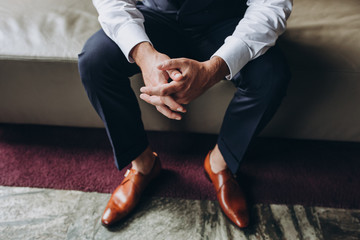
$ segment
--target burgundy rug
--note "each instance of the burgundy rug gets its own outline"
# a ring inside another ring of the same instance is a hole
[[[360,143],[351,143],[260,138],[255,140],[248,154],[241,167],[239,180],[247,193],[251,203],[266,203],[299,204],[310,206],[321,206],[360,209]],[[0,124],[0,185],[11,186],[38,187],[111,193],[122,180],[125,169],[119,172],[115,167],[110,146],[104,129],[75,128]],[[164,132],[149,132],[148,135],[153,149],[159,153],[164,169],[160,177],[151,186],[148,195],[178,198],[215,200],[214,190],[204,175],[202,166],[204,158],[207,152],[216,142],[216,135],[186,133]]]

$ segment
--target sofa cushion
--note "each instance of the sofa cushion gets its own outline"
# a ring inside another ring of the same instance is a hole
[[[65,0],[2,0],[0,3],[0,44],[1,42],[0,55],[0,59],[31,59],[64,60],[77,61],[77,56],[88,37],[100,28],[97,19],[97,14],[90,0],[79,0],[75,1]]]

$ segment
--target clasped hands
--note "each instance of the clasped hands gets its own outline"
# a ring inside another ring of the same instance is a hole
[[[206,62],[201,62],[186,58],[171,59],[166,55],[158,52],[149,45],[145,45],[140,54],[140,48],[135,49],[133,56],[136,62],[140,66],[143,76],[145,86],[140,89],[141,93],[140,98],[150,104],[154,105],[159,112],[171,119],[181,120],[182,114],[186,112],[184,105],[188,104],[226,76],[229,71],[225,62],[219,57],[214,57]]]

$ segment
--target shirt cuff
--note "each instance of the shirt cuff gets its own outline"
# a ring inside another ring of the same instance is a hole
[[[135,63],[134,59],[131,58],[130,53],[133,48],[134,47],[138,44],[142,42],[147,42],[151,43],[151,42],[147,35],[143,26],[133,22],[134,23],[129,23],[119,29],[116,35],[116,43],[120,48],[127,59],[130,63]]]
[[[226,63],[229,69],[230,73],[230,74],[226,76],[226,80],[231,80],[251,59],[250,48],[240,39],[232,36],[228,36],[230,37],[227,37],[224,44],[213,54],[211,58],[215,56],[221,57]]]

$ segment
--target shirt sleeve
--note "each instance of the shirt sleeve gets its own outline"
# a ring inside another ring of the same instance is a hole
[[[274,45],[277,39],[286,29],[286,22],[292,10],[293,0],[248,0],[247,3],[248,7],[244,15],[243,19],[241,19],[232,35],[227,37],[224,44],[214,53],[212,57],[217,56],[222,58],[229,67],[230,74],[225,78],[229,80],[243,68],[248,62],[265,53],[270,47]]]
[[[107,36],[113,40],[117,44],[128,60],[130,62],[134,62],[130,55],[130,52],[134,46],[141,42],[151,42],[145,31],[144,24],[144,17],[140,11],[136,7],[136,0],[93,0],[93,3],[99,14],[98,18],[101,26]]]

